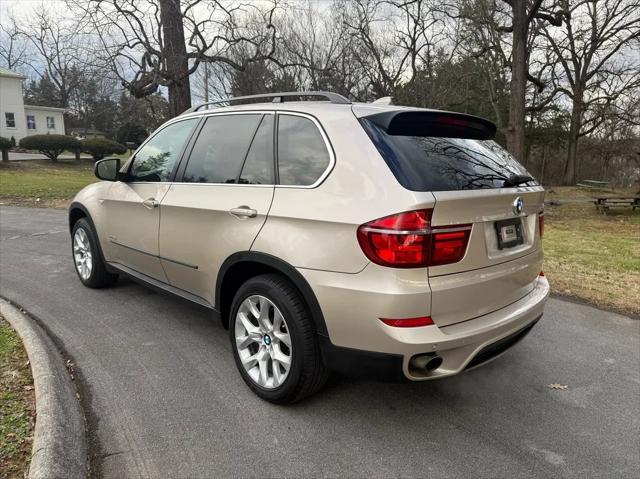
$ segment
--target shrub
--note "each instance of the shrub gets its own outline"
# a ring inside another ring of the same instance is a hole
[[[127,149],[125,146],[112,140],[101,138],[91,138],[89,139],[82,140],[82,151],[89,153],[93,157],[94,161],[100,160],[109,155],[126,153]]]
[[[14,136],[11,136],[10,140],[11,144],[11,147],[15,147],[16,145],[16,140]]]
[[[8,161],[8,150],[12,147],[12,143],[11,140],[0,136],[0,148],[2,156],[2,161]]]
[[[38,135],[28,136],[20,140],[20,146],[26,149],[39,151],[53,161],[57,161],[58,156],[65,150],[69,150],[73,151],[81,148],[81,144],[79,140],[69,136],[63,135],[48,134],[46,135]]]

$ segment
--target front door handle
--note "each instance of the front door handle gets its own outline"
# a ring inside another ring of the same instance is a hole
[[[150,198],[145,200],[142,202],[142,205],[148,209],[152,209],[157,207],[159,206],[159,202],[154,198]]]
[[[257,216],[257,210],[251,208],[243,205],[229,210],[230,214],[240,218],[253,218]]]

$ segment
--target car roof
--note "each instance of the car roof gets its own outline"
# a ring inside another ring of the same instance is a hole
[[[203,109],[191,112],[185,112],[178,117],[182,119],[192,117],[198,117],[206,115],[250,111],[286,111],[304,113],[312,115],[333,112],[352,112],[358,118],[390,111],[422,111],[435,112],[441,110],[395,105],[368,103],[360,103],[340,104],[327,101],[287,101],[283,102],[270,102],[248,103],[230,106],[216,107],[208,109]]]
[[[213,114],[249,111],[289,111],[313,114],[317,112],[330,111],[343,111],[348,112],[351,108],[352,104],[337,104],[326,101],[287,101],[285,102],[272,102],[250,103],[230,106],[218,107],[183,113],[180,117],[182,118],[195,117]]]

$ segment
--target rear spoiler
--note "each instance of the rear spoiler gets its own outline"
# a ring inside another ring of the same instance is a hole
[[[495,138],[496,132],[496,125],[488,120],[478,117],[461,113],[434,111],[391,110],[362,117],[380,127],[389,135],[412,136],[426,136],[486,140]]]

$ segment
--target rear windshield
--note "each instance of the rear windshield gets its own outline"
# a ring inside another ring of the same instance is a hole
[[[505,180],[514,175],[530,175],[521,164],[493,140],[476,140],[456,138],[428,137],[388,135],[381,127],[363,117],[360,121],[369,136],[401,185],[409,190],[418,191],[443,191],[500,188],[504,186]],[[534,180],[523,185],[536,185]]]

